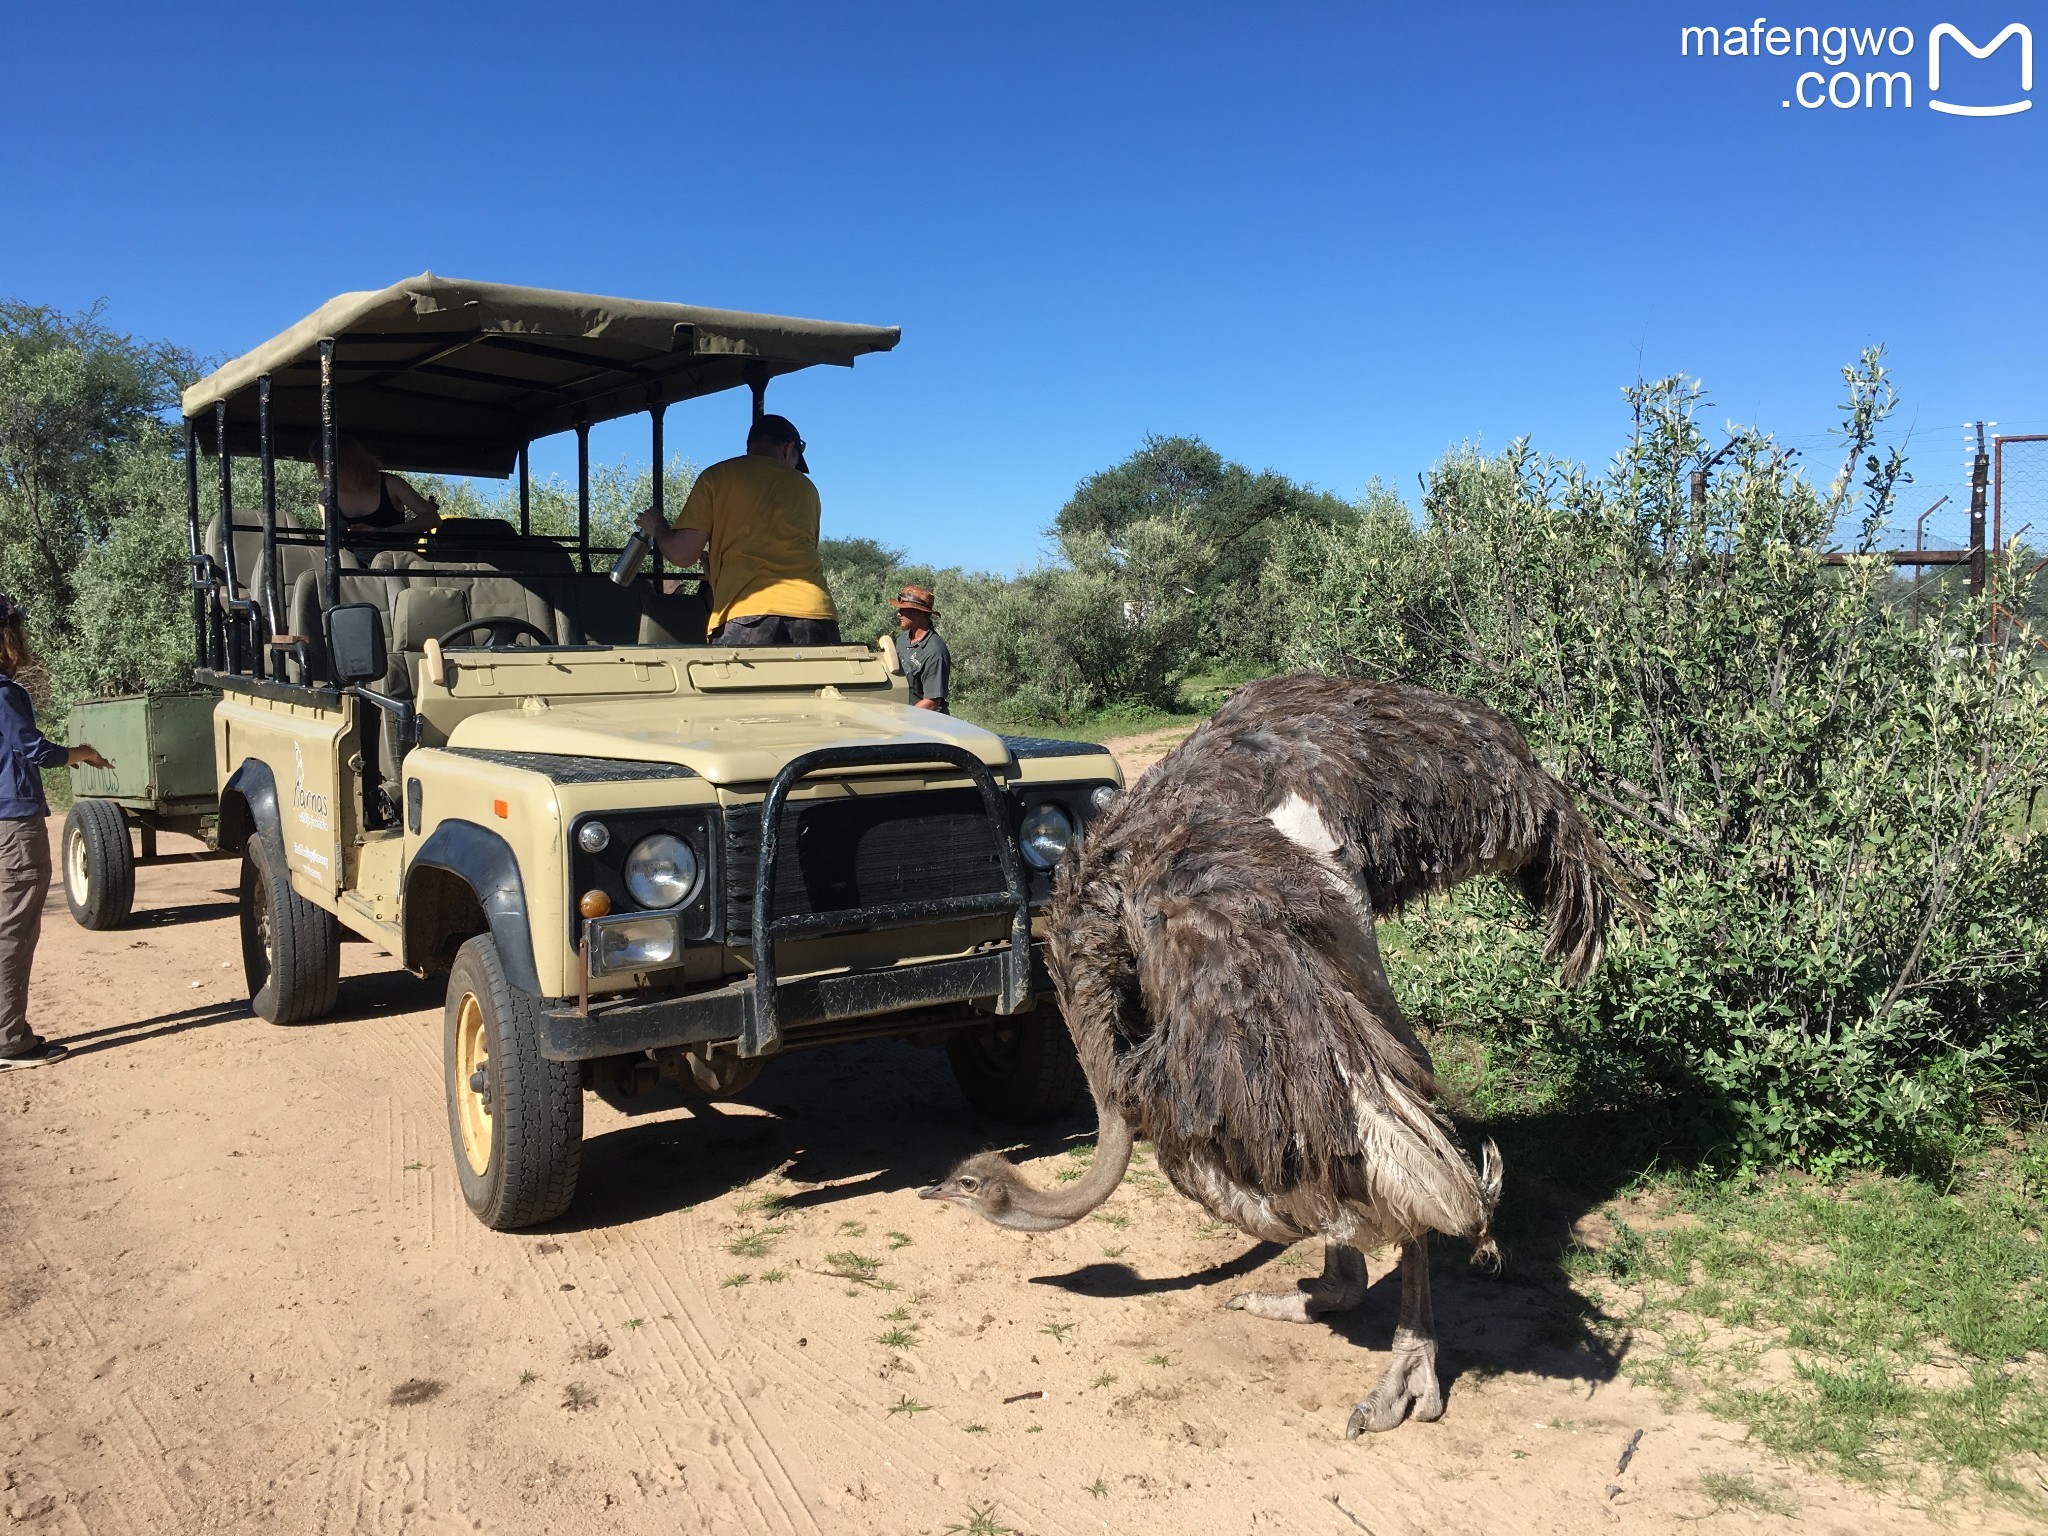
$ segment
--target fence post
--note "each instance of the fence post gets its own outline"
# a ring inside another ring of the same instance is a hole
[[[1980,597],[1985,590],[1987,575],[1986,524],[1990,456],[1986,450],[1984,422],[1975,423],[1975,448],[1971,478],[1969,591],[1972,597]]]

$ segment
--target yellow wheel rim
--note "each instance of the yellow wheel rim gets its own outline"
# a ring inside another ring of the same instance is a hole
[[[480,1177],[487,1171],[491,1153],[492,1135],[487,1034],[480,1004],[475,994],[464,993],[459,1006],[456,1035],[455,1080],[452,1086],[456,1099],[458,1121],[464,1154],[473,1173]]]

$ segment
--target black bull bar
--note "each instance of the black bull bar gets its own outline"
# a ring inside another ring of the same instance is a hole
[[[753,978],[707,991],[652,999],[592,1000],[585,1014],[572,1007],[545,1008],[541,1016],[542,1055],[555,1060],[591,1059],[709,1041],[736,1040],[741,1057],[771,1056],[782,1048],[785,1027],[991,998],[999,1016],[1028,1011],[1034,1004],[1034,971],[1028,884],[1003,795],[986,764],[968,750],[951,744],[914,742],[824,747],[801,754],[786,763],[772,781],[760,807],[760,840],[752,887]],[[774,880],[784,806],[794,785],[821,774],[852,769],[939,765],[954,766],[973,780],[995,836],[1003,874],[1002,891],[937,897],[777,917],[774,911]],[[910,927],[1005,914],[1011,919],[1008,943],[989,954],[782,982],[777,974],[776,944],[841,931]]]

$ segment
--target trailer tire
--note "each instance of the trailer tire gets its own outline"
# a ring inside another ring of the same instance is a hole
[[[293,891],[284,855],[268,835],[251,835],[244,848],[240,884],[240,925],[243,960],[251,1010],[266,1021],[282,1025],[313,1021],[332,1013],[338,997],[340,928],[336,916]]]
[[[947,1040],[949,1062],[966,1099],[976,1110],[1007,1123],[1029,1125],[1056,1119],[1077,1108],[1087,1096],[1087,1083],[1067,1028],[1057,1008],[1045,1003],[1031,1013],[999,1019],[984,1027],[954,1032]]]
[[[540,1054],[539,1001],[509,984],[493,937],[482,933],[463,942],[450,969],[444,1025],[444,1073],[454,1162],[464,1201],[485,1226],[501,1232],[531,1226],[561,1215],[573,1201],[579,1174],[583,1132],[582,1070],[578,1062],[551,1061]]]
[[[65,818],[62,842],[62,872],[67,905],[75,921],[89,930],[112,930],[126,923],[133,911],[135,866],[126,817],[120,807],[102,799],[76,800]]]

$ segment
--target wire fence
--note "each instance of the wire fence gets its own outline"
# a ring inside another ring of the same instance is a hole
[[[2048,434],[2019,436],[2001,436],[1993,439],[1993,522],[1995,542],[2002,548],[2008,540],[2021,539],[2030,549],[2048,548]]]

